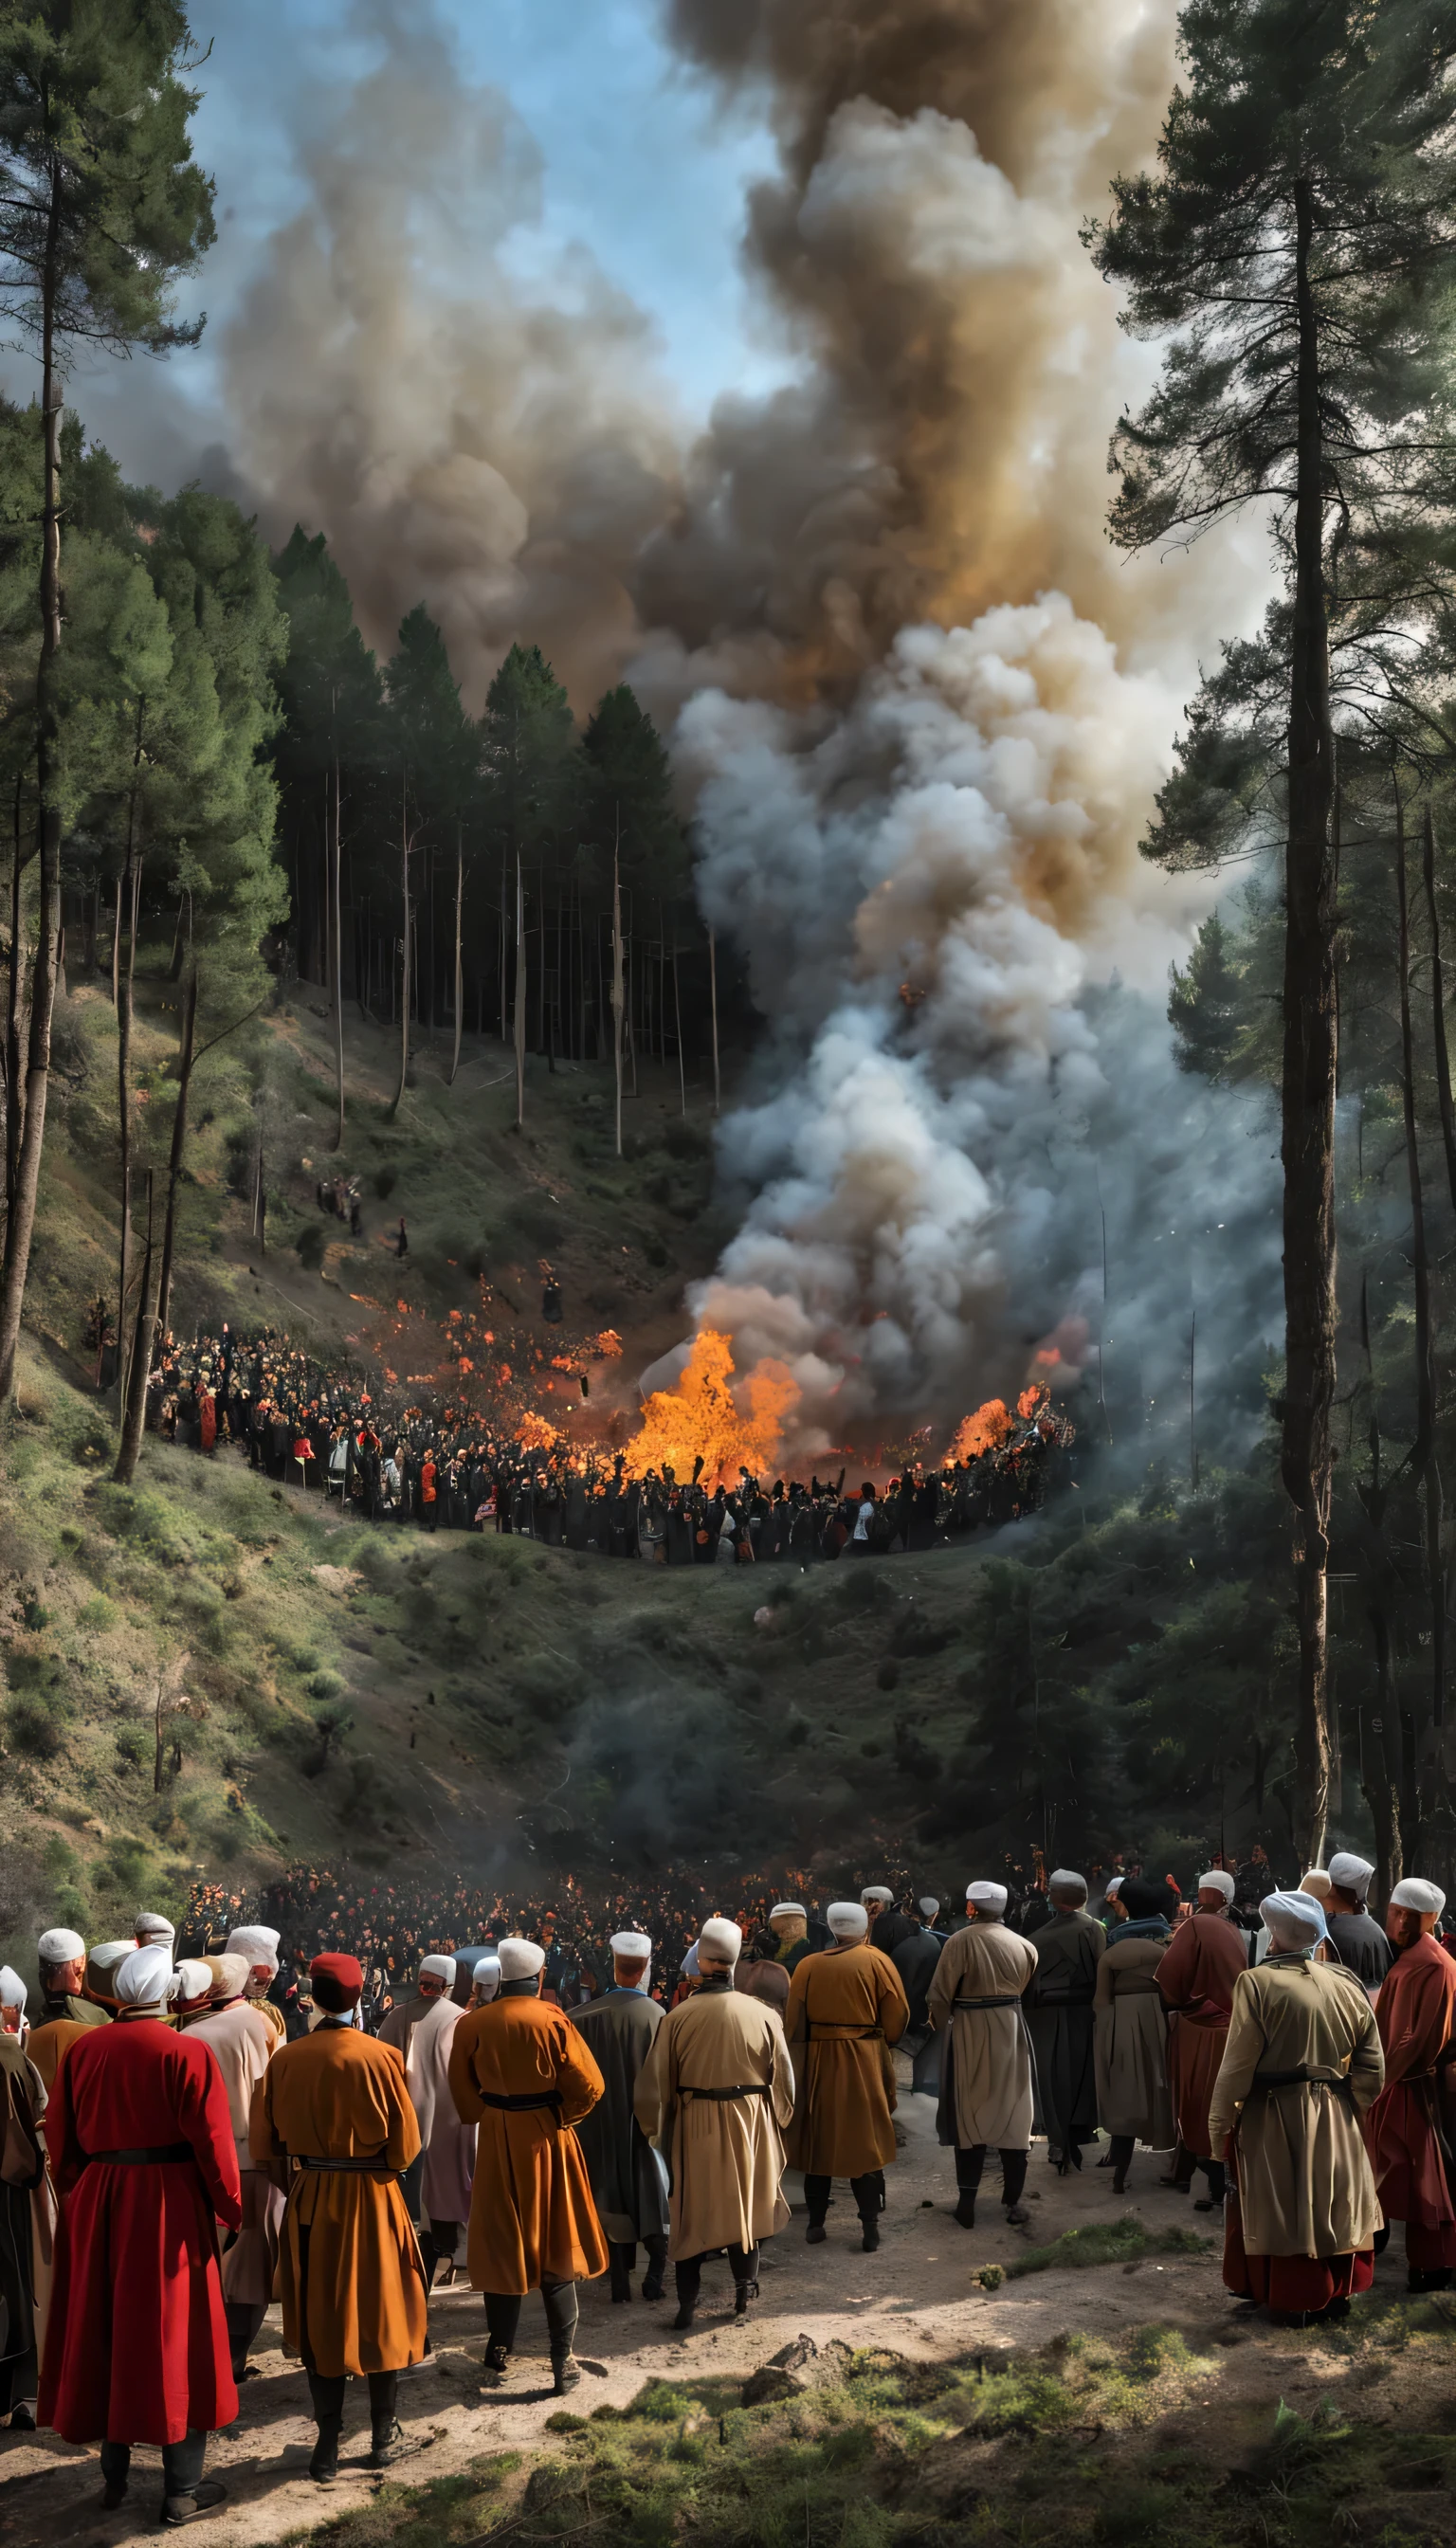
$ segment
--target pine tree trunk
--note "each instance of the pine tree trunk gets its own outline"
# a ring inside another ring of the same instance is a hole
[[[619,1159],[622,1155],[623,1041],[623,945],[622,941],[618,844],[614,851],[612,943],[613,958],[611,998],[615,1094],[615,1148]]]
[[[392,1119],[397,1115],[406,1090],[410,1055],[410,1035],[411,933],[409,865],[410,856],[407,809],[402,792],[402,879],[403,925],[400,1017],[401,1035],[400,1076],[390,1114]]]
[[[462,1038],[463,1002],[462,921],[463,903],[463,840],[460,828],[457,825],[457,861],[454,939],[454,1043],[448,1084],[453,1085],[459,1069]]]
[[[517,854],[515,901],[515,943],[516,947],[513,1031],[516,1086],[516,1129],[520,1130],[523,1124],[527,987],[523,907],[523,889],[520,862]]]
[[[1417,1430],[1410,1456],[1410,1472],[1424,1492],[1427,1587],[1431,1612],[1431,1711],[1434,1728],[1443,1722],[1445,1629],[1445,1582],[1440,1540],[1442,1495],[1435,1440],[1435,1385],[1429,1262],[1415,1102],[1413,1039],[1410,985],[1410,950],[1404,812],[1398,789],[1396,799],[1400,1020],[1403,1113],[1411,1218],[1411,1262],[1413,1291]],[[1418,1837],[1412,1828],[1409,1835],[1413,1855]]]
[[[1330,835],[1334,754],[1329,710],[1327,600],[1323,558],[1324,459],[1320,400],[1319,326],[1310,276],[1314,209],[1309,182],[1296,181],[1296,304],[1299,334],[1295,532],[1296,572],[1290,701],[1282,1099],[1286,1365],[1281,1419],[1281,1474],[1296,1516],[1295,1553],[1299,1671],[1296,1734],[1295,1839],[1305,1866],[1320,1864],[1329,1809],[1331,1752],[1328,1719],[1326,1585],[1331,1473],[1330,1407],[1334,1388],[1336,1323],[1333,1148],[1336,1043],[1334,963],[1335,884]]]
[[[146,1235],[138,1293],[138,1300],[129,1363],[129,1375],[117,1460],[112,1474],[115,1482],[130,1486],[135,1479],[144,1427],[146,1393],[154,1349],[157,1305],[154,1278],[153,1220],[153,1179],[151,1170],[146,1171]]]
[[[24,864],[21,851],[22,786],[19,774],[16,779],[10,924],[10,944],[7,964],[7,996],[5,1063],[6,1117],[5,1198],[7,1217],[14,1206],[24,1116],[24,1091],[22,1083],[22,1049],[24,1039],[24,972],[22,949]]]
[[[682,1117],[686,1118],[685,1083],[685,1070],[682,1027],[678,950],[675,940],[671,961],[674,996],[675,1026],[680,1071],[680,1101]]]
[[[40,594],[42,625],[37,681],[37,767],[39,809],[38,936],[32,981],[24,1116],[0,1269],[0,1404],[12,1396],[38,1199],[46,1121],[59,928],[60,866],[60,811],[57,795],[58,702],[56,673],[61,630],[59,454],[62,388],[55,366],[56,256],[60,199],[59,168],[51,179],[44,283],[43,351],[44,495]]]
[[[342,1006],[343,986],[341,914],[341,820],[339,764],[335,753],[333,769],[333,794],[330,851],[330,907],[333,966],[332,997],[334,1032],[337,1114],[333,1148],[335,1152],[342,1147],[345,1134],[345,1091]]]
[[[130,1061],[135,1010],[135,965],[142,861],[135,850],[130,821],[123,882],[118,893],[118,936],[125,902],[130,923],[126,969],[119,976],[117,1010],[118,1047],[119,1174],[121,1205],[118,1312],[118,1406],[126,1402],[126,1332],[127,1303],[131,1277],[131,1134]]]
[[[184,993],[179,1062],[178,1091],[173,1118],[163,1228],[155,1332],[163,1341],[168,1333],[171,1283],[175,1249],[176,1201],[185,1148],[189,1096],[195,1049],[195,1030],[198,989],[196,965],[189,966]]]

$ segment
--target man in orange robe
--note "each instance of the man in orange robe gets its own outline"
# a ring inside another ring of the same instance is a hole
[[[1378,2194],[1388,2226],[1375,2236],[1377,2250],[1386,2245],[1392,2221],[1405,2221],[1409,2288],[1414,2293],[1449,2288],[1456,2265],[1456,2203],[1441,2112],[1441,2072],[1456,2055],[1456,1964],[1434,1935],[1446,1896],[1436,1885],[1410,1877],[1393,1888],[1387,1914],[1387,1933],[1398,1954],[1380,1989],[1375,2013],[1385,2057],[1385,2086],[1365,2115],[1364,2128]]]
[[[1198,1906],[1193,1916],[1179,1923],[1156,1970],[1157,1988],[1165,2008],[1176,2017],[1169,2034],[1170,2084],[1178,2140],[1177,2162],[1172,2182],[1185,2191],[1195,2166],[1207,2177],[1208,2191],[1194,2207],[1208,2212],[1224,2202],[1227,2189],[1225,2164],[1211,2153],[1209,2104],[1227,2044],[1234,1983],[1248,1965],[1247,1939],[1227,1915],[1234,1893],[1234,1878],[1221,1869],[1210,1869],[1198,1877]]]
[[[307,2370],[318,2435],[310,2470],[318,2483],[330,2483],[337,2471],[346,2375],[368,2377],[372,2433],[369,2468],[386,2468],[410,2450],[396,2416],[398,2373],[422,2359],[427,2343],[426,2286],[418,2245],[397,2180],[419,2150],[418,2128],[399,2053],[357,2030],[350,2021],[363,1987],[362,1967],[352,1956],[324,1954],[311,1964],[312,1995],[324,2016],[312,2034],[277,2048],[255,2091],[249,2130],[250,2155],[260,2169],[296,2162],[281,2233],[280,2269],[285,2344],[299,2353]]]
[[[522,2297],[539,2288],[547,2317],[555,2392],[563,2396],[581,2381],[572,2348],[579,2313],[577,2282],[604,2273],[609,2261],[575,2125],[602,2098],[604,2078],[583,2035],[560,2010],[539,1998],[545,1950],[533,1942],[511,1937],[500,1943],[500,1987],[496,2001],[466,2013],[455,2030],[447,2076],[460,2121],[479,2125],[468,2237],[468,2268],[472,2285],[484,2293],[489,2334],[484,2366],[497,2383],[503,2377],[518,2330]]]
[[[861,2223],[863,2252],[873,2252],[879,2245],[878,2216],[885,2201],[884,2167],[895,2158],[894,2074],[887,2048],[898,2042],[909,2022],[908,2002],[893,1960],[872,1944],[865,1905],[837,1902],[825,1915],[836,1945],[803,1960],[792,1975],[784,2024],[797,2085],[796,2115],[785,2138],[788,2162],[803,2169],[809,2243],[823,2243],[833,2180],[848,2177]]]

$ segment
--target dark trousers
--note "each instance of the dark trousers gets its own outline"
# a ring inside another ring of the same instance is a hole
[[[624,2286],[636,2263],[636,2242],[609,2241],[609,2252],[613,2290]],[[643,2240],[648,2259],[648,2274],[660,2283],[667,2261],[668,2237],[661,2233],[648,2233]]]
[[[883,2169],[871,2171],[849,2180],[859,2217],[866,2224],[875,2220],[884,2206],[885,2190]],[[806,2172],[803,2179],[805,2197],[811,2226],[823,2226],[829,2207],[833,2180],[827,2175],[817,2175]]]
[[[165,2495],[170,2498],[193,2494],[202,2479],[208,2433],[190,2430],[181,2441],[163,2445],[161,2452]],[[103,2479],[109,2485],[124,2484],[129,2476],[132,2455],[130,2443],[106,2441],[101,2446],[100,2463]]]
[[[437,2267],[443,2261],[453,2261],[458,2251],[462,2224],[429,2218],[427,2228],[421,2223],[419,2236],[427,2288],[432,2288]]]
[[[553,2358],[569,2355],[579,2317],[578,2287],[575,2281],[543,2282],[540,2287]],[[483,2294],[491,2341],[509,2351],[515,2346],[524,2296],[487,2293]]]
[[[314,2416],[322,2435],[330,2429],[336,2434],[342,2421],[347,2374],[325,2377],[310,2369],[308,2375]],[[368,2374],[372,2430],[377,2436],[386,2433],[395,2420],[399,2373],[393,2370]]]
[[[228,2331],[231,2372],[235,2383],[241,2379],[245,2370],[249,2348],[263,2324],[268,2305],[227,2301],[224,2306]]]
[[[1019,2202],[1025,2187],[1030,2151],[1002,2148],[999,2152],[1003,2174],[1002,2201],[1009,2208]],[[986,2151],[986,2144],[956,2148],[956,2170],[957,2189],[973,2196],[979,2188]]]
[[[699,2294],[702,2266],[708,2250],[696,2255],[677,2260],[675,2264],[676,2290],[680,2308],[694,2308]],[[747,2250],[730,2244],[726,2250],[735,2285],[758,2281],[760,2251],[757,2244]]]

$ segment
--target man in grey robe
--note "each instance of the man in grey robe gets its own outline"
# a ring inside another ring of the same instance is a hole
[[[1036,1932],[1038,1966],[1027,1993],[1026,2011],[1035,2056],[1042,2117],[1048,2142],[1048,2157],[1063,2173],[1081,2166],[1081,2146],[1097,2139],[1097,2121],[1093,2006],[1098,1960],[1107,1943],[1105,1930],[1086,1911],[1087,1885],[1084,1876],[1065,1868],[1053,1871],[1047,1884],[1052,1916]]]
[[[649,2256],[641,2294],[649,2302],[662,2298],[668,2247],[669,2219],[665,2173],[634,2115],[633,2102],[637,2079],[662,2024],[663,2011],[648,1995],[652,1942],[645,1934],[626,1931],[612,1937],[613,1988],[569,2013],[601,2070],[604,2086],[600,2101],[575,2127],[609,2251],[612,2302],[629,2302],[636,2246],[640,2238]]]
[[[1337,1853],[1330,1859],[1328,1868],[1330,1887],[1325,1906],[1328,1945],[1337,1960],[1360,1980],[1373,2001],[1395,1958],[1396,1952],[1384,1930],[1367,1909],[1367,1891],[1375,1871],[1371,1865],[1352,1853]]]
[[[937,1899],[928,1896],[919,1902],[920,1925],[894,1948],[891,1955],[910,2008],[909,2024],[900,2047],[912,2055],[912,2093],[940,2096],[940,2043],[931,2028],[926,1999],[945,1942],[932,1925],[940,1907]]]

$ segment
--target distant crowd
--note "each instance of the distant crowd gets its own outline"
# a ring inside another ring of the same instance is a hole
[[[148,1427],[205,1455],[233,1444],[261,1475],[330,1498],[364,1519],[416,1529],[512,1532],[576,1551],[678,1565],[822,1561],[928,1550],[1037,1510],[1065,1465],[1075,1431],[1041,1393],[1030,1393],[994,1444],[937,1469],[908,1464],[881,1489],[842,1468],[834,1479],[769,1480],[741,1471],[736,1484],[705,1485],[699,1458],[685,1480],[669,1468],[631,1477],[625,1451],[582,1453],[564,1442],[534,1448],[502,1435],[480,1413],[460,1407],[395,1403],[354,1369],[329,1369],[271,1329],[244,1338],[227,1327],[183,1345],[169,1338],[147,1390]]]

